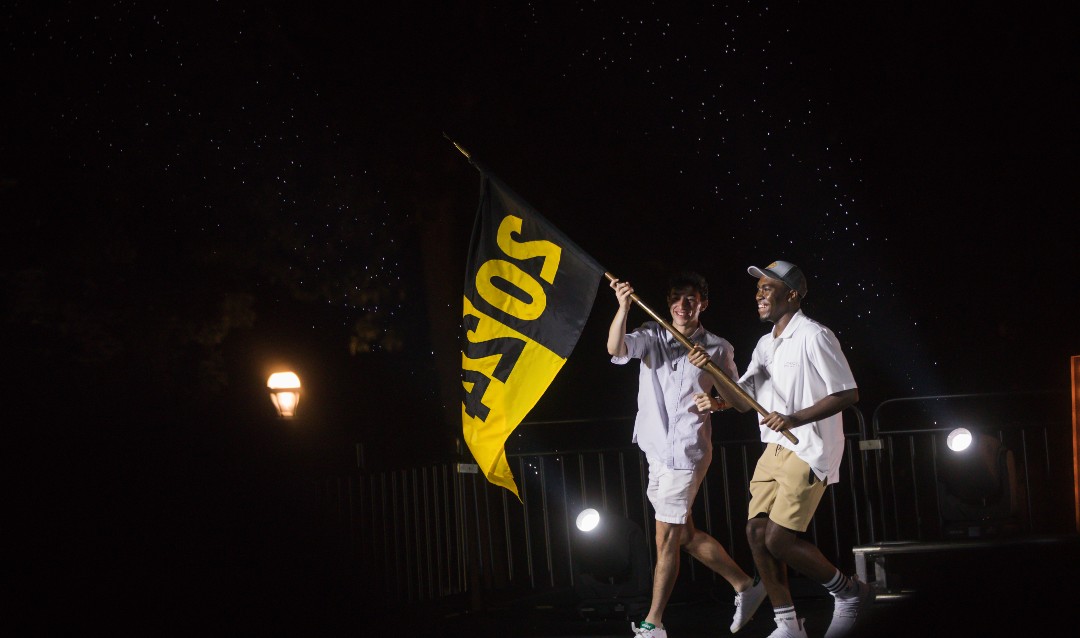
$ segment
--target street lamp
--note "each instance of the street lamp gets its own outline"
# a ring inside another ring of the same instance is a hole
[[[300,395],[301,384],[297,375],[291,371],[284,371],[271,374],[266,384],[270,390],[272,401],[280,417],[284,419],[294,418]]]

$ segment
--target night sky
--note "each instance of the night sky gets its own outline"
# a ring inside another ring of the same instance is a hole
[[[318,423],[336,414],[345,437],[379,441],[370,414],[393,414],[398,425],[418,428],[441,450],[456,434],[460,297],[466,242],[479,194],[477,172],[445,138],[458,142],[618,277],[629,279],[652,307],[663,310],[663,281],[674,269],[693,268],[709,277],[714,292],[704,324],[733,342],[741,369],[763,327],[756,321],[747,266],[784,258],[802,265],[811,283],[805,311],[836,330],[853,364],[868,418],[881,401],[899,396],[1066,388],[1069,356],[1080,353],[1074,322],[1078,306],[1075,206],[1075,43],[1069,19],[1051,9],[990,12],[976,5],[944,8],[865,7],[865,3],[717,4],[691,12],[622,3],[400,3],[390,6],[200,3],[182,10],[161,3],[8,3],[3,13],[9,98],[4,101],[2,199],[6,211],[5,310],[16,354],[50,383],[63,374],[109,376],[156,400],[246,400],[268,410],[260,383],[276,364],[297,367],[310,389],[305,407]],[[578,349],[533,415],[538,420],[629,414],[633,379],[607,363],[601,342],[615,303],[602,287]]]
[[[277,518],[265,489],[287,465],[322,474],[355,465],[353,444],[362,441],[372,467],[445,457],[458,435],[461,295],[467,240],[479,198],[479,174],[444,136],[451,137],[660,312],[667,274],[687,267],[708,276],[713,290],[703,324],[732,342],[740,370],[765,327],[757,321],[748,266],[783,259],[801,264],[810,281],[806,312],[835,330],[852,364],[867,419],[885,399],[918,395],[1069,389],[1069,356],[1080,354],[1077,231],[1076,23],[1063,2],[991,9],[987,3],[727,2],[686,11],[658,3],[585,2],[173,3],[4,2],[0,10],[0,58],[6,91],[0,103],[0,209],[4,218],[2,284],[9,399],[17,400],[7,445],[31,471],[14,475],[19,501],[36,511],[34,582],[50,588],[69,560],[128,538],[132,566],[170,546],[166,568],[203,558],[189,539],[235,531],[250,552],[250,530]],[[534,421],[630,416],[635,393],[633,370],[611,367],[602,343],[616,303],[602,286],[578,347],[531,416]],[[263,384],[277,366],[293,367],[306,383],[297,424],[276,423]],[[125,566],[90,564],[86,582]],[[63,551],[70,525],[80,529],[78,550]],[[132,528],[120,524],[133,511],[155,513]]]
[[[311,389],[306,408],[338,415],[351,436],[378,438],[355,412],[386,414],[444,445],[455,435],[460,298],[466,242],[479,194],[477,173],[443,136],[456,140],[612,272],[635,283],[642,297],[663,311],[663,280],[674,269],[697,269],[713,282],[706,326],[732,341],[741,368],[763,328],[755,318],[747,266],[784,258],[802,265],[811,283],[805,311],[836,330],[853,364],[868,417],[879,402],[897,396],[1066,388],[1069,356],[1080,353],[1076,329],[1075,41],[1070,19],[1052,8],[990,11],[974,3],[944,8],[866,7],[864,3],[719,3],[692,12],[626,3],[397,3],[391,6],[199,3],[182,10],[158,3],[15,3],[3,8],[5,84],[0,195],[6,218],[4,280],[13,358],[37,370],[28,386],[90,371],[135,386],[138,397],[266,401],[259,385],[273,365],[297,366]],[[601,341],[615,303],[603,287],[577,351],[535,413],[537,419],[628,414],[633,394],[627,375],[607,365]]]

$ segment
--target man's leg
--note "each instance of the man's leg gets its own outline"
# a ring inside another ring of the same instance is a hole
[[[793,606],[793,600],[789,587],[787,567],[784,562],[769,550],[766,540],[766,530],[771,522],[764,515],[748,520],[746,531],[748,540],[757,570],[764,584],[770,600],[774,608],[781,608]]]
[[[753,585],[753,578],[744,572],[718,541],[707,533],[696,529],[692,520],[688,520],[685,529],[683,546],[690,555],[724,578],[738,592],[744,591]]]
[[[795,532],[769,521],[765,534],[768,553],[777,557],[812,580],[821,584],[834,596],[834,612],[825,638],[839,638],[848,634],[854,626],[859,614],[863,607],[873,600],[873,591],[866,584],[850,579],[829,561],[814,544],[798,538]]]
[[[656,528],[657,562],[654,571],[652,599],[650,609],[645,621],[661,627],[664,610],[672,592],[679,573],[680,563],[680,541],[685,531],[685,525],[668,523],[658,520],[655,522]]]
[[[791,470],[784,465],[789,452],[774,444],[769,444],[759,459],[750,485],[751,499],[749,510],[750,517],[746,527],[747,536],[757,568],[773,607],[774,617],[777,627],[771,636],[796,637],[805,638],[806,634],[802,621],[798,618],[789,585],[787,565],[782,558],[771,552],[768,542],[771,517],[779,511],[785,511],[789,502],[788,489],[792,483],[788,474]]]
[[[765,518],[766,523],[764,533],[764,542],[769,555],[795,569],[815,582],[824,583],[830,580],[838,570],[821,552],[815,545],[798,537],[796,532],[779,525]]]
[[[736,592],[734,603],[735,609],[730,627],[732,633],[737,632],[752,619],[767,594],[762,583],[758,583],[742,569],[716,539],[695,527],[692,520],[688,520],[684,547],[689,554],[728,581]]]
[[[835,598],[833,618],[825,638],[839,638],[847,634],[853,626],[861,608],[873,597],[873,592],[866,585],[845,576],[825,557],[816,545],[800,538],[798,534],[807,529],[827,486],[812,472],[807,464],[790,451],[777,447],[770,456],[767,451],[759,461],[758,470],[765,468],[779,497],[773,496],[769,508],[750,509],[759,512],[768,512],[768,518],[748,525],[748,535],[753,535],[752,546],[757,562],[759,553],[774,560],[797,570],[808,578],[822,584]],[[782,617],[794,618],[794,607],[781,607],[780,599],[773,598],[779,626]],[[785,603],[791,600],[787,587]],[[757,469],[754,480],[758,479]]]

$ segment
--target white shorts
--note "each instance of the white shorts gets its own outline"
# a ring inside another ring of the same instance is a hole
[[[703,459],[694,470],[671,469],[652,458],[648,458],[649,472],[649,480],[647,488],[647,495],[654,508],[656,520],[672,524],[685,524],[689,518],[693,503],[711,462],[711,458]]]

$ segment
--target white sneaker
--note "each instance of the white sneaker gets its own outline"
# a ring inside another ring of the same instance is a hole
[[[770,634],[768,638],[807,638],[807,634],[803,625],[805,619],[782,619],[779,617],[775,617],[777,628]]]
[[[847,597],[840,597],[834,593],[834,609],[831,622],[824,638],[841,638],[849,633],[855,625],[859,612],[874,599],[874,592],[871,586],[858,580],[859,579],[853,576],[852,580],[857,589],[855,595]]]
[[[666,628],[653,626],[652,628],[648,628],[638,627],[636,623],[631,623],[631,627],[636,637],[641,638],[667,638]]]
[[[750,621],[765,598],[767,594],[763,582],[759,581],[750,588],[743,592],[736,593],[734,602],[735,610],[732,623],[730,627],[731,634],[737,632]]]

